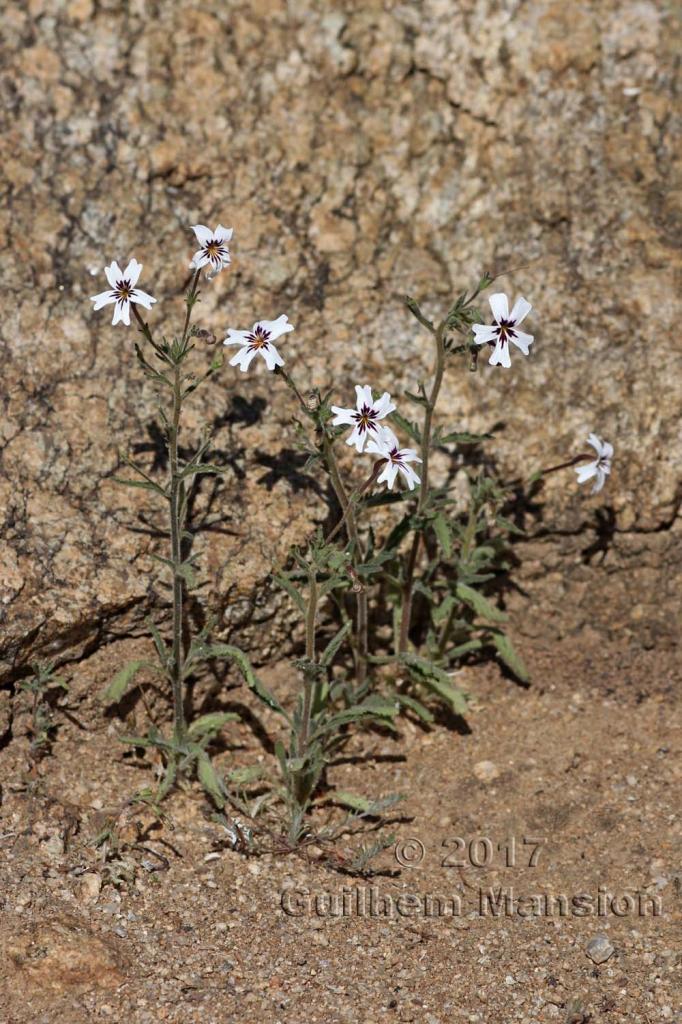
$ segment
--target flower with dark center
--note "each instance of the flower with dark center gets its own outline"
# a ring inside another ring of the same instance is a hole
[[[507,297],[503,292],[491,295],[489,301],[495,322],[491,325],[472,324],[475,345],[489,344],[494,347],[489,361],[490,365],[501,365],[506,368],[511,367],[510,343],[514,344],[524,355],[528,355],[530,345],[534,340],[533,336],[518,330],[518,326],[532,309],[531,305],[522,297],[517,298],[510,314]]]
[[[595,477],[591,493],[598,493],[602,489],[611,470],[611,463],[614,452],[613,445],[608,442],[604,442],[592,432],[588,437],[588,442],[595,450],[598,456],[595,460],[585,465],[574,467],[577,475],[577,482],[581,484]]]
[[[386,465],[377,479],[377,483],[386,483],[388,489],[392,489],[398,474],[401,474],[410,490],[420,483],[420,478],[408,463],[413,462],[423,462],[414,449],[400,449],[398,440],[393,432],[387,427],[380,427],[376,435],[367,442],[366,451],[377,455],[386,460]]]
[[[286,315],[282,315],[277,320],[256,322],[251,331],[242,331],[228,328],[227,337],[222,344],[226,346],[239,345],[240,349],[230,361],[230,365],[239,366],[243,373],[247,371],[254,357],[258,354],[263,358],[268,370],[274,370],[276,366],[283,366],[284,362],[273,342],[282,335],[294,330],[294,325],[290,324]]]
[[[336,426],[341,425],[350,425],[354,427],[346,442],[349,446],[355,446],[358,452],[362,452],[368,438],[376,436],[380,430],[379,422],[397,408],[391,401],[390,394],[385,391],[379,400],[374,401],[371,387],[356,385],[356,409],[350,409],[332,406],[331,411],[335,414],[332,424]]]
[[[113,326],[120,322],[130,326],[130,303],[140,304],[149,310],[156,299],[136,287],[143,266],[132,258],[125,270],[121,271],[120,267],[115,261],[105,268],[105,274],[111,289],[90,298],[94,305],[94,310],[98,310],[109,303],[115,305],[112,322]]]
[[[200,245],[199,249],[194,255],[189,268],[198,270],[205,266],[210,265],[213,274],[217,273],[222,269],[230,264],[231,258],[227,243],[232,239],[233,229],[224,228],[220,223],[214,231],[204,225],[193,225],[193,230]]]

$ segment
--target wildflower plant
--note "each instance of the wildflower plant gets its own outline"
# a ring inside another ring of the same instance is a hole
[[[496,596],[497,583],[510,566],[510,539],[521,530],[505,514],[517,481],[505,483],[466,457],[492,437],[469,433],[440,415],[439,401],[446,372],[475,372],[484,346],[490,348],[489,373],[512,369],[511,348],[528,357],[534,337],[522,330],[533,307],[521,296],[511,306],[505,293],[495,291],[489,300],[493,323],[486,325],[478,301],[496,279],[485,273],[471,291],[462,292],[435,321],[409,296],[405,306],[431,338],[433,361],[429,379],[397,396],[394,381],[356,384],[354,407],[337,384],[327,390],[299,381],[278,346],[294,328],[287,315],[255,322],[250,330],[227,327],[224,346],[237,350],[228,361],[244,375],[258,368],[285,384],[294,402],[293,428],[299,448],[307,454],[306,472],[326,475],[333,496],[324,528],[301,541],[272,575],[300,615],[301,648],[291,665],[298,696],[293,700],[272,693],[258,677],[246,655],[236,646],[211,639],[208,628],[194,637],[183,615],[185,593],[196,585],[198,573],[187,516],[191,496],[203,475],[223,472],[209,460],[210,437],[204,436],[191,456],[181,458],[178,440],[184,402],[222,367],[222,358],[215,358],[199,377],[187,369],[199,329],[191,323],[202,272],[209,280],[230,265],[231,229],[193,226],[200,249],[193,255],[182,330],[170,340],[157,338],[137,307],[150,308],[155,299],[136,288],[142,267],[133,259],[122,273],[115,262],[105,269],[110,289],[92,298],[95,308],[115,304],[113,323],[129,324],[132,312],[142,338],[134,347],[141,370],[157,389],[168,448],[168,474],[161,482],[130,458],[124,460],[134,475],[119,482],[151,491],[166,508],[168,550],[156,558],[169,581],[171,596],[170,639],[152,622],[148,623],[157,659],[128,663],[108,686],[107,699],[118,701],[143,669],[166,681],[174,712],[170,735],[151,725],[146,736],[127,737],[131,745],[161,751],[165,767],[159,787],[146,796],[157,805],[181,774],[194,773],[225,817],[221,818],[232,846],[251,847],[255,830],[282,836],[286,847],[339,835],[338,828],[314,831],[310,812],[329,796],[328,766],[362,729],[396,730],[401,713],[432,723],[437,703],[458,716],[467,713],[466,695],[456,686],[453,673],[462,660],[492,652],[520,679],[528,678],[526,669],[507,632],[507,617]],[[237,768],[222,776],[209,757],[207,745],[234,715],[215,712],[187,721],[185,683],[208,658],[235,661],[249,690],[280,720],[274,743],[276,772],[264,772],[260,766]],[[613,446],[589,434],[597,457],[583,452],[535,474],[531,481],[573,466],[580,483],[594,479],[594,492],[602,488],[612,465]],[[432,470],[435,453],[445,453],[469,470],[467,507]],[[351,809],[351,822],[386,811],[395,799],[337,793],[336,800]]]

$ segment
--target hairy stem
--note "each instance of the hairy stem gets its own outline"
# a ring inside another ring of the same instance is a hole
[[[447,321],[443,320],[433,332],[436,348],[432,386],[427,401],[421,439],[422,476],[416,514],[423,513],[428,498],[429,478],[429,460],[434,413],[443,379],[445,364],[445,351],[444,340]],[[407,649],[411,620],[414,576],[421,543],[421,530],[415,530],[406,568],[402,594],[402,613],[398,643],[398,654],[404,653]]]
[[[360,539],[354,508],[340,476],[331,441],[325,432],[322,441],[323,454],[334,490],[339,501],[349,538],[354,548],[354,561],[361,562],[364,556],[364,552]],[[366,588],[355,590],[357,603],[356,632],[357,645],[356,666],[356,680],[359,687],[366,681],[368,653],[368,606]]]
[[[301,726],[298,747],[298,756],[305,757],[310,730],[311,711],[313,700],[313,693],[315,681],[315,665],[316,621],[318,605],[318,590],[316,574],[314,567],[309,567],[309,583],[308,604],[306,614],[306,660],[308,664],[304,673],[304,696]]]
[[[173,380],[173,408],[168,434],[168,445],[170,469],[170,489],[169,514],[171,545],[171,559],[173,566],[172,650],[171,673],[171,680],[174,714],[174,739],[178,745],[183,745],[188,737],[184,711],[183,682],[182,620],[183,612],[183,579],[180,573],[180,566],[182,561],[180,512],[181,492],[181,481],[179,477],[178,456],[178,435],[182,401],[181,391],[180,364],[175,362]]]

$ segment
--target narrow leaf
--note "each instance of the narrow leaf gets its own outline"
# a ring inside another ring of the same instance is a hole
[[[485,619],[492,622],[506,622],[508,618],[506,614],[496,607],[483,596],[480,592],[461,582],[457,584],[456,590],[457,596],[480,616]]]
[[[352,628],[352,621],[348,620],[338,631],[334,637],[330,641],[325,648],[320,659],[320,665],[325,666],[330,665],[344,640]]]
[[[225,803],[225,791],[224,786],[215,769],[208,755],[202,752],[198,757],[197,768],[197,775],[200,782],[205,791],[211,796],[219,808],[223,807]]]
[[[139,670],[147,665],[147,662],[143,660],[136,660],[128,663],[118,672],[106,690],[103,696],[104,700],[111,703],[116,703],[121,700],[129,685]]]
[[[519,680],[526,682],[529,680],[529,674],[526,666],[523,660],[513,646],[511,641],[508,636],[500,631],[493,631],[491,639],[500,657],[503,661]]]
[[[199,717],[188,727],[188,735],[192,738],[196,738],[204,736],[209,733],[217,733],[226,722],[239,720],[239,715],[235,713],[221,712],[212,712]]]

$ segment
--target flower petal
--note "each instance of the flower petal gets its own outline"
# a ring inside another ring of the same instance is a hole
[[[587,439],[588,443],[594,448],[598,456],[602,456],[602,443],[600,438],[594,433],[590,433]]]
[[[131,301],[142,305],[147,309],[151,309],[152,305],[157,301],[154,297],[143,291],[138,289],[134,289],[131,295]]]
[[[514,331],[515,336],[509,338],[525,355],[529,355],[529,346],[534,342],[534,337],[519,331],[515,330]]]
[[[123,274],[124,279],[127,280],[131,287],[134,288],[139,278],[143,265],[137,262],[137,260],[133,258],[129,262]]]
[[[531,305],[525,298],[518,296],[515,302],[510,315],[510,320],[515,324],[520,324],[532,309]]]
[[[110,265],[104,268],[106,276],[111,288],[116,288],[117,283],[122,277],[122,272],[117,262],[113,261]]]
[[[228,242],[231,240],[233,233],[233,228],[226,228],[219,224],[216,229],[214,233],[215,238],[222,242]]]
[[[506,368],[511,368],[511,359],[509,349],[509,345],[499,339],[489,360],[489,365],[500,365]]]
[[[265,361],[268,370],[274,371],[275,367],[284,365],[284,362],[276,347],[270,343],[266,346],[262,347],[259,351]]]
[[[595,478],[595,482],[591,490],[591,494],[595,494],[602,490],[604,486],[606,480],[606,476],[602,468],[598,467],[596,471]]]
[[[489,297],[489,302],[494,318],[498,322],[509,319],[508,304],[508,300],[506,294],[502,293],[495,293]]]
[[[413,469],[409,466],[403,465],[399,467],[400,471],[406,482],[410,490],[414,489],[416,485],[420,483],[420,479]]]
[[[196,237],[202,247],[208,244],[208,243],[213,237],[213,232],[207,226],[198,224],[191,227]]]
[[[257,351],[256,349],[252,349],[248,346],[244,346],[229,362],[229,365],[235,366],[239,366],[242,372],[247,372],[251,363],[255,356]]]
[[[366,431],[361,430],[359,425],[357,425],[346,440],[346,444],[350,446],[355,446],[356,450],[361,453],[363,450],[367,437]]]
[[[357,399],[357,409],[360,410],[365,406],[371,407],[373,403],[372,391],[371,387],[367,385],[363,386],[356,385],[355,387]]]
[[[390,462],[389,461],[384,469],[377,479],[377,483],[381,483],[385,482],[390,491],[393,487],[398,471],[398,466]]]
[[[382,419],[396,409],[395,404],[391,402],[391,397],[388,392],[384,392],[380,398],[374,403],[374,409],[377,415],[377,418]]]
[[[120,301],[119,299],[116,303],[112,321],[112,325],[115,325],[119,322],[123,322],[125,326],[130,326],[130,304],[129,300]]]
[[[223,341],[223,345],[228,346],[237,344],[239,345],[243,345],[247,344],[252,332],[248,331],[242,331],[234,329],[228,329],[227,333],[228,337]]]
[[[344,425],[354,425],[356,421],[356,410],[346,409],[332,405],[331,412],[335,414],[331,424],[335,426]]]
[[[103,306],[116,301],[116,292],[109,290],[89,298],[94,304],[94,311],[101,309]]]
[[[274,321],[260,321],[254,324],[253,332],[259,327],[268,332],[272,341],[276,340],[280,336],[295,329],[293,324],[289,324],[287,315],[282,315]]]
[[[473,331],[475,336],[474,340],[476,344],[482,344],[496,341],[499,331],[498,327],[494,326],[482,325],[477,324],[472,326]]]
[[[199,270],[209,262],[209,257],[205,254],[204,250],[198,250],[194,255],[190,264],[190,267]]]
[[[575,471],[577,475],[577,480],[578,484],[582,484],[596,475],[598,463],[595,461],[593,462],[575,467]]]

